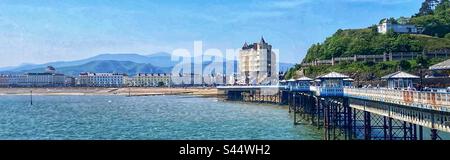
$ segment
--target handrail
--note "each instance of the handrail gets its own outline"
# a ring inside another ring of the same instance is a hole
[[[433,107],[443,107],[450,108],[450,93],[429,92],[415,91],[401,90],[385,89],[376,88],[378,89],[363,88],[365,89],[357,88],[345,88],[344,91],[346,95],[351,96],[362,97],[366,97],[374,99],[378,99],[384,101],[395,101],[407,104],[420,104],[429,105]]]

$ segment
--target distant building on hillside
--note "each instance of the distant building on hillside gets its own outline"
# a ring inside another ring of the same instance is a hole
[[[123,87],[127,78],[127,74],[113,73],[93,73],[87,72],[85,73],[80,73],[79,76],[79,80],[78,84],[81,86],[86,87]]]
[[[65,79],[65,86],[69,87],[77,85],[76,84],[76,78],[72,76],[66,76]]]
[[[272,50],[272,45],[269,45],[262,37],[260,42],[249,45],[246,42],[239,53],[239,71],[240,77],[238,83],[243,84],[249,85],[260,84],[264,84],[271,83],[269,78],[273,76],[277,79],[277,73],[278,73],[276,61],[276,54]]]
[[[388,31],[392,31],[395,33],[414,34],[418,34],[422,33],[423,29],[414,25],[410,24],[397,24],[392,22],[387,19],[384,19],[378,26],[378,33],[386,34]]]

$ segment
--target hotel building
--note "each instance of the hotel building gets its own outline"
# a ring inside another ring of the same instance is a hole
[[[81,86],[86,87],[121,87],[124,85],[126,80],[128,76],[126,74],[112,73],[94,73],[87,72],[83,73],[79,73],[79,80],[78,84]]]
[[[170,86],[171,84],[171,76],[170,74],[162,73],[154,74],[140,73],[135,77],[129,78],[127,84],[129,85],[127,86],[138,87],[151,87],[166,86]]]
[[[23,83],[27,81],[26,79],[28,77],[25,75],[0,75],[0,87],[17,87],[25,84]]]
[[[56,69],[52,66],[48,66],[45,73],[28,73],[20,75],[0,75],[0,86],[3,87],[60,87],[65,86],[65,75],[63,74],[56,73]]]
[[[272,50],[272,45],[269,45],[262,37],[260,42],[249,45],[246,42],[239,53],[239,80],[239,84],[251,85],[270,84],[271,82],[270,77],[274,76],[278,79],[277,74],[276,54]]]

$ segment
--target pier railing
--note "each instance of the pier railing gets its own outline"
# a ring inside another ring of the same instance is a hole
[[[397,103],[395,104],[410,106],[422,108],[450,112],[450,94],[446,93],[430,92],[410,91],[404,90],[382,89],[378,88],[371,89],[363,88],[365,89],[357,88],[345,88],[344,90],[345,96],[365,99],[393,103]]]

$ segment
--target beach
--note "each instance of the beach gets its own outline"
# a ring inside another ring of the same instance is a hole
[[[63,95],[67,96],[74,95],[109,95],[132,96],[144,96],[167,95],[186,95],[209,96],[218,96],[217,88],[204,88],[200,87],[196,88],[170,88],[166,87],[156,88],[135,87],[125,88],[105,88],[83,87],[66,87],[64,88],[0,88],[0,95],[29,95],[32,90],[33,95]]]

